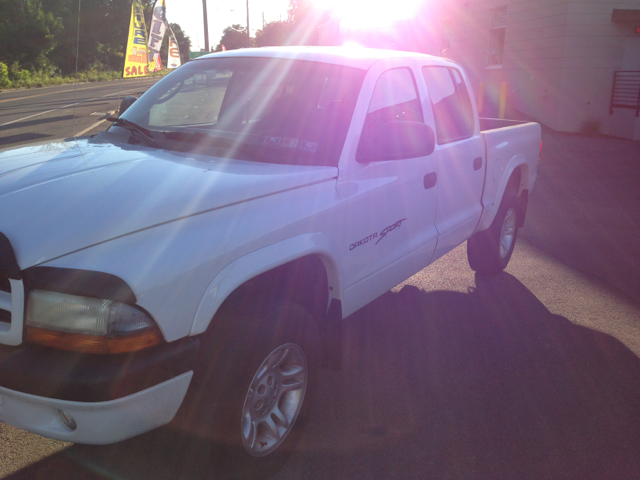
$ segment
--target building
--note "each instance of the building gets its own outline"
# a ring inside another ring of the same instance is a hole
[[[509,107],[558,131],[598,133],[640,140],[640,34],[640,0],[443,0],[427,2],[415,19],[397,28],[392,40],[382,34],[376,45],[369,36],[368,46],[405,49],[446,56],[463,65],[475,86],[485,84],[485,115],[495,114],[501,83],[506,82]],[[611,111],[615,72],[631,72],[617,75],[615,106]]]

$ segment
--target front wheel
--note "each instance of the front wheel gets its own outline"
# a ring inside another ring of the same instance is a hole
[[[507,189],[494,220],[489,228],[473,235],[467,242],[467,254],[470,267],[475,271],[481,274],[498,274],[505,269],[513,253],[518,233],[518,201],[516,192],[512,189]]]
[[[284,463],[295,446],[311,413],[321,358],[321,344],[317,323],[311,314],[298,305],[275,298],[257,297],[247,301],[231,303],[215,318],[203,358],[207,358],[207,369],[202,376],[196,409],[205,446],[204,460],[221,478],[268,478]]]
[[[245,397],[240,424],[240,431],[244,448],[252,457],[262,457],[270,454],[282,445],[293,428],[304,403],[309,374],[306,356],[302,348],[295,343],[286,343],[273,350],[264,360],[255,373]]]

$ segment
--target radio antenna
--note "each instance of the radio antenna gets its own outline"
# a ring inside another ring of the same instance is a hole
[[[72,128],[73,128],[72,135],[75,141],[77,147],[85,163],[85,164],[89,165],[81,149],[76,137],[75,127],[76,111],[76,92],[77,88],[78,68],[79,48],[80,26],[81,0],[78,0],[78,17],[77,28],[76,51],[76,63],[75,68],[74,91],[73,113]]]
[[[77,30],[76,53],[75,75],[74,84],[74,97],[73,116],[72,129],[73,127],[72,135],[75,137],[76,99],[77,82],[78,74],[79,45],[80,29],[80,20],[81,4],[81,0],[78,0],[78,15]]]

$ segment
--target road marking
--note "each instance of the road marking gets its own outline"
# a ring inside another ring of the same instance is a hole
[[[72,92],[75,90],[71,89],[70,90],[66,90],[58,92],[51,92],[40,94],[29,96],[19,97],[10,99],[0,100],[0,103],[11,101],[16,101],[18,100],[34,98],[42,96],[51,95],[59,93],[63,93]],[[99,86],[101,87],[95,86],[97,87],[90,87],[78,89],[76,91],[92,89],[99,88],[104,88],[104,86]]]
[[[38,116],[53,112],[58,110],[71,107],[75,105],[80,105],[87,102],[119,94],[128,92],[140,89],[139,88],[134,88],[121,92],[117,92],[99,97],[96,97],[79,102],[74,103],[43,112],[38,113],[12,121],[0,125],[1,127],[15,123]]]
[[[93,129],[99,125],[107,121],[108,120],[104,119],[97,122],[84,130],[73,135],[73,137],[79,137]]]
[[[73,135],[73,137],[78,137],[83,135],[96,127],[101,124],[107,121],[107,119],[105,118],[95,123],[89,127]],[[112,112],[108,112],[107,115],[112,115],[116,112],[114,111]]]
[[[50,92],[36,95],[20,97],[16,98],[1,100],[0,99],[0,103],[11,101],[16,101],[18,100],[34,98],[42,96],[58,94],[59,93],[63,93],[72,92],[75,90],[73,89],[69,89],[71,90],[67,90],[58,92]],[[96,86],[92,87],[89,87],[77,89],[75,91],[87,90],[89,89],[104,88],[104,86]]]

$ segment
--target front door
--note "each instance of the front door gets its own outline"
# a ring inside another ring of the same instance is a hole
[[[438,185],[435,181],[436,156],[432,154],[425,157],[358,163],[355,157],[357,145],[352,145],[347,157],[341,159],[337,188],[346,220],[338,233],[343,251],[345,298],[345,313],[350,313],[350,305],[366,303],[408,277],[428,264],[435,248],[437,233],[434,226]],[[368,112],[360,118],[354,117],[350,133],[356,128],[359,138],[366,136],[367,129],[375,123],[401,121],[424,122],[421,98],[426,94],[417,88],[415,71],[409,66],[392,67],[388,64],[377,64],[369,70],[355,111]],[[387,267],[388,273],[379,273]]]

